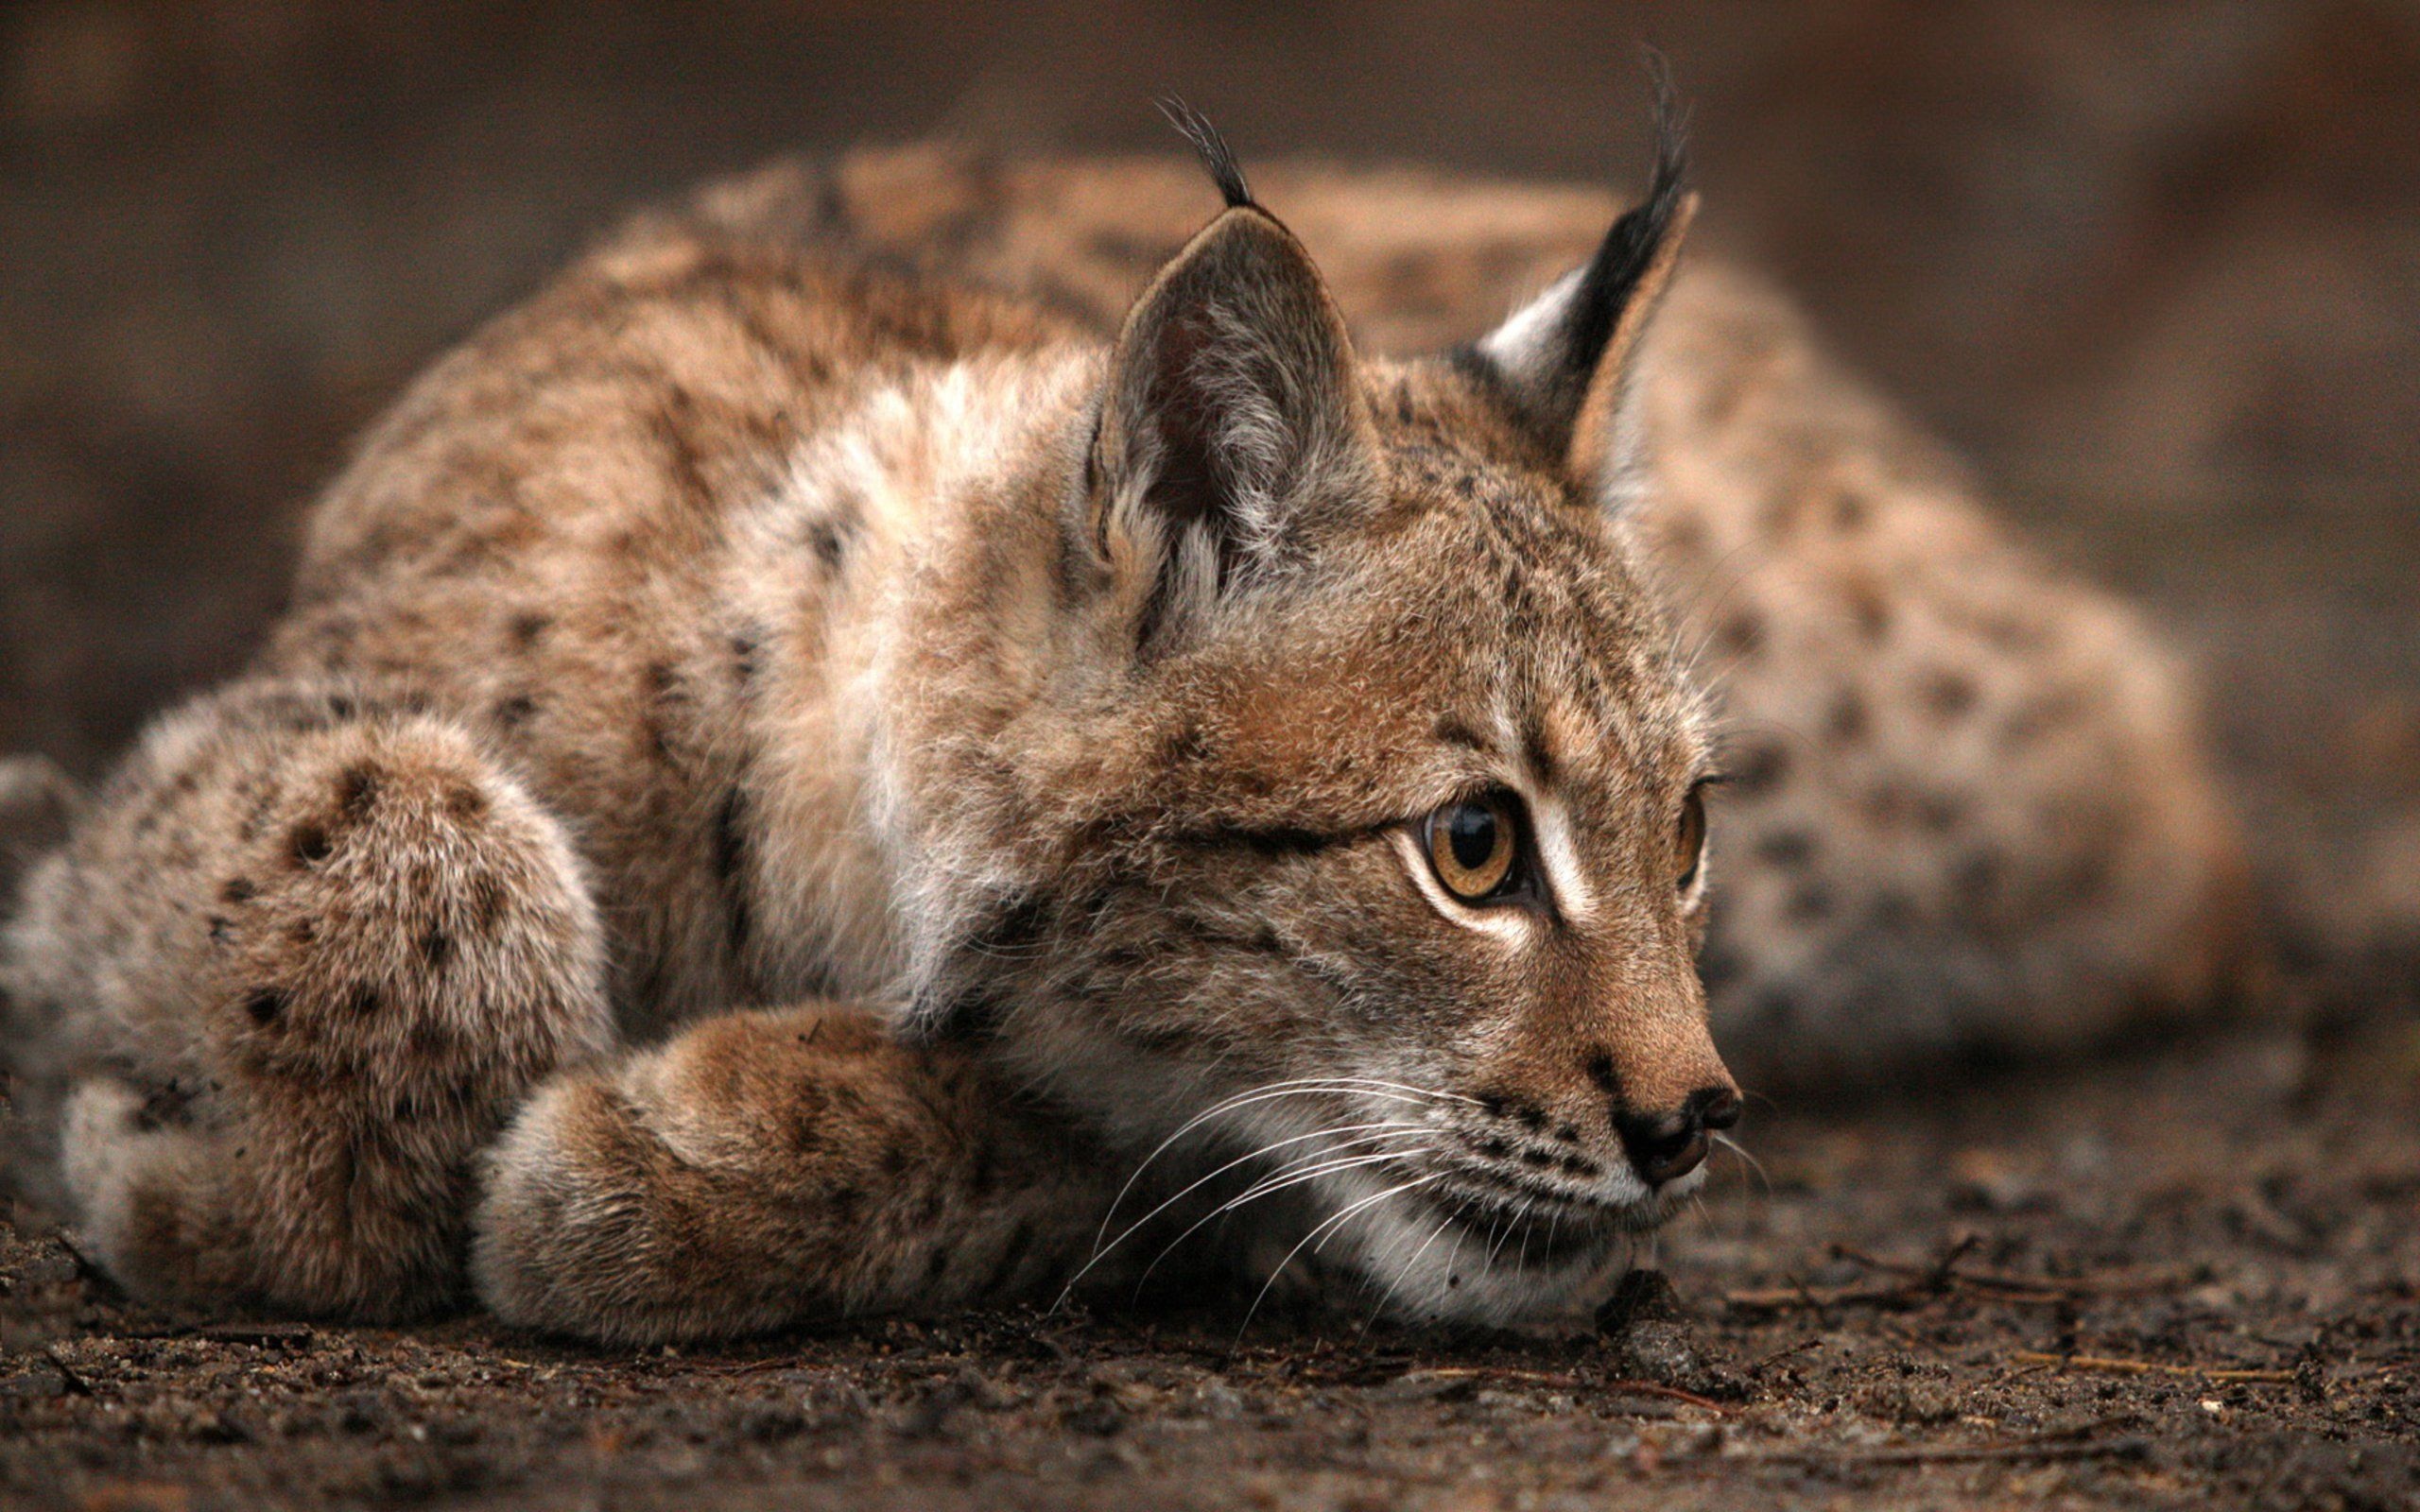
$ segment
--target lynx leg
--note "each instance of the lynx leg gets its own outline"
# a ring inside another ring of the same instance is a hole
[[[439,719],[336,690],[281,684],[234,689],[164,722],[96,800],[66,848],[33,872],[6,952],[12,1049],[35,1120],[59,1130],[54,1168],[70,1212],[111,1272],[138,1294],[204,1305],[239,1303],[362,1317],[409,1316],[459,1297],[473,1160],[527,1089],[565,1060],[601,1052],[610,1034],[596,920],[563,833],[460,730]]]
[[[611,1068],[565,1073],[536,1095],[493,1153],[477,1217],[474,1269],[480,1297],[506,1320],[623,1344],[728,1335],[849,1314],[944,1307],[1011,1295],[1064,1274],[1088,1249],[1102,1209],[1101,1165],[1041,1115],[1018,1109],[971,1058],[952,1050],[903,1047],[868,1013],[835,1006],[721,1017]]]

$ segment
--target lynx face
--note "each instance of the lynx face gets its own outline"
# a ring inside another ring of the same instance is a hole
[[[1333,1252],[1409,1312],[1499,1318],[1530,1310],[1594,1275],[1617,1236],[1655,1224],[1697,1183],[1709,1132],[1736,1120],[1738,1097],[1708,1038],[1694,961],[1705,893],[1703,787],[1716,777],[1704,715],[1634,562],[1622,522],[1628,361],[1688,217],[1668,162],[1647,204],[1616,225],[1598,257],[1473,350],[1409,365],[1362,362],[1301,245],[1243,195],[1163,272],[1132,313],[1063,464],[1029,487],[1062,502],[1047,656],[1029,705],[1006,714],[994,684],[1019,673],[937,648],[927,675],[958,688],[949,728],[910,734],[899,748],[936,751],[921,780],[928,839],[961,922],[926,982],[937,1021],[979,1019],[1021,1070],[1144,1147],[1249,1157],[1266,1193],[1310,1199],[1303,1242]],[[950,645],[949,623],[1000,615],[996,589],[935,593],[929,645]]]

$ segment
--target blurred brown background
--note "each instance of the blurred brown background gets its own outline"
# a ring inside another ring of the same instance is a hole
[[[337,6],[292,0],[15,0],[0,11],[0,749],[40,749],[90,772],[161,702],[231,668],[279,600],[296,512],[358,425],[433,353],[526,290],[628,205],[780,151],[941,131],[1038,147],[1167,146],[1150,98],[1175,93],[1208,110],[1249,157],[1301,152],[1628,182],[1641,153],[1638,42],[1662,45],[1695,102],[1706,245],[1782,276],[1846,355],[1972,455],[2047,551],[2140,595],[2209,671],[2215,713],[2298,937],[2375,954],[2420,914],[2420,3],[2184,0],[2156,4],[1756,0],[1685,5],[1238,0],[1161,8],[1096,0],[982,9],[912,0],[635,5],[623,0]]]

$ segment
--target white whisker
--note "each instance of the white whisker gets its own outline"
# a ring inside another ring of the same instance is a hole
[[[1270,1290],[1305,1246],[1318,1242],[1314,1254],[1319,1253],[1329,1237],[1352,1217],[1381,1201],[1443,1178],[1443,1173],[1434,1173],[1409,1180],[1356,1201],[1313,1228],[1288,1253],[1271,1272],[1254,1299],[1237,1332],[1236,1340],[1238,1344]]]
[[[1746,1150],[1737,1141],[1724,1134],[1714,1133],[1711,1141],[1718,1146],[1729,1152],[1754,1173],[1764,1190],[1765,1196],[1769,1199],[1772,1196],[1772,1184],[1762,1162]]]
[[[1232,1095],[1196,1114],[1160,1143],[1136,1167],[1109,1207],[1096,1238],[1097,1250],[1105,1241],[1116,1212],[1145,1172],[1171,1147],[1206,1123],[1245,1107],[1287,1097],[1310,1095],[1321,1092],[1370,1092],[1402,1101],[1459,1102],[1476,1105],[1477,1100],[1460,1094],[1434,1091],[1370,1078],[1335,1076],[1296,1078],[1261,1085]]]
[[[1138,1291],[1164,1260],[1188,1238],[1211,1222],[1251,1203],[1330,1175],[1425,1153],[1421,1150],[1397,1148],[1368,1154],[1330,1159],[1325,1154],[1289,1166],[1261,1180],[1244,1193],[1201,1216],[1167,1244],[1145,1269],[1136,1283]]]

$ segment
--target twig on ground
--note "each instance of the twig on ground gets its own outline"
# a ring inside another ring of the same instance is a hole
[[[1737,1416],[1739,1409],[1695,1393],[1656,1383],[1626,1378],[1616,1378],[1599,1383],[1599,1389],[1610,1393],[1643,1396],[1673,1400],[1726,1418]]]
[[[1409,1369],[1395,1379],[1427,1381],[1479,1380],[1548,1386],[1560,1389],[1576,1389],[1583,1383],[1575,1375],[1506,1366],[1440,1366]]]
[[[182,1323],[146,1329],[116,1331],[101,1337],[126,1341],[190,1339],[258,1347],[309,1343],[317,1332],[309,1323],[223,1322],[219,1323]]]
[[[2052,1304],[2083,1298],[2139,1296],[2174,1289],[2188,1278],[2179,1271],[2112,1277],[2074,1278],[2026,1275],[1962,1264],[1979,1238],[1968,1232],[1950,1243],[1934,1261],[1922,1264],[1883,1259],[1843,1245],[1831,1246],[1832,1257],[1899,1280],[1893,1284],[1812,1288],[1801,1281],[1786,1287],[1743,1290],[1724,1293],[1725,1304],[1743,1310],[1775,1312],[1803,1307],[1819,1312],[1837,1306],[1911,1307],[1962,1290],[2007,1303]]]
[[[2132,1359],[2077,1354],[2060,1354],[2036,1351],[2014,1351],[2010,1358],[2036,1367],[2133,1375],[2160,1375],[2204,1380],[2221,1383],[2290,1383],[2296,1379],[2293,1371],[2283,1369],[2197,1366]]]
[[[1765,1355],[1749,1366],[1748,1372],[1751,1376],[1760,1374],[1769,1367],[1797,1355],[1821,1348],[1823,1341],[1819,1338],[1809,1338]]]
[[[2190,1278],[2177,1269],[2125,1275],[2071,1278],[2021,1274],[1958,1263],[1979,1239],[1971,1232],[1945,1250],[1937,1262],[1925,1265],[1890,1261],[1841,1244],[1830,1246],[1832,1256],[1875,1271],[1912,1278],[1937,1290],[1955,1285],[2062,1298],[2072,1297],[2130,1297],[2172,1290]]]
[[[1747,1455],[1709,1456],[1730,1464],[1775,1464],[1815,1468],[1865,1467],[1915,1467],[1948,1464],[2075,1461],[2103,1458],[2140,1459],[2150,1457],[2151,1445],[2139,1437],[2081,1443],[2058,1435],[2047,1438],[1979,1445],[1925,1447],[1842,1453],[1809,1451],[1792,1451]]]

